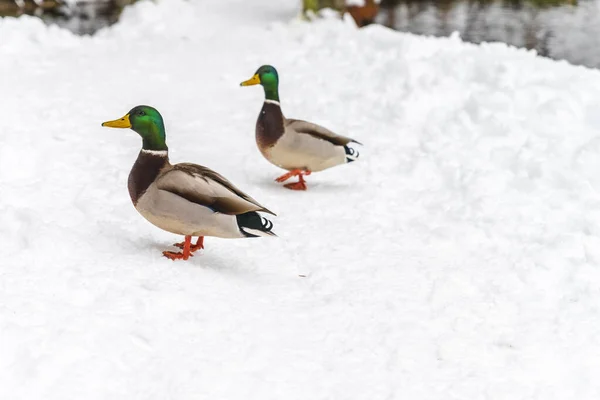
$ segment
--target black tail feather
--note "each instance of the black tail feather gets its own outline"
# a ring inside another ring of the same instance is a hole
[[[355,149],[346,145],[344,148],[346,155],[346,162],[349,163],[355,161],[359,156],[359,152]]]
[[[273,223],[256,212],[250,212],[242,214],[236,216],[238,226],[242,234],[247,237],[272,236],[277,236],[272,231]]]

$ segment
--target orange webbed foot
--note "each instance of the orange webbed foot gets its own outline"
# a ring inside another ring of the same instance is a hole
[[[305,181],[300,181],[296,182],[290,183],[284,185],[284,187],[285,187],[292,190],[303,190],[301,191],[307,190],[307,185],[306,187]]]
[[[190,257],[193,257],[193,253],[192,255],[191,253],[186,256],[183,252],[179,252],[163,251],[163,256],[171,260],[180,260],[178,259],[186,260]]]
[[[191,249],[191,236],[185,236],[185,242],[181,243],[183,251],[179,252],[163,251],[163,256],[173,261],[178,259],[187,260],[188,258],[193,256]],[[202,240],[201,242],[200,237],[196,245],[199,243],[202,245]],[[176,246],[179,244],[175,244]]]
[[[196,244],[190,245],[190,252],[194,252],[200,249],[204,249],[203,243],[204,237],[202,236],[198,238]],[[172,245],[181,249],[184,249],[185,243],[186,242],[183,242],[179,243],[175,243]]]
[[[297,175],[301,173],[302,171],[297,169],[295,170],[293,170],[275,179],[278,182],[283,182],[291,178],[292,177]]]
[[[299,180],[298,182],[286,184],[285,187],[292,190],[306,190],[307,188],[305,183],[304,176],[307,176],[311,174],[311,171],[307,170],[295,169],[275,179],[278,182],[283,182],[289,179],[294,176],[298,176]]]

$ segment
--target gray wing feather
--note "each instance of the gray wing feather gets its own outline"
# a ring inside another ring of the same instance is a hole
[[[237,215],[253,211],[260,211],[276,215],[236,187],[224,177],[211,169],[199,165],[188,163],[175,164],[172,169],[168,171],[157,179],[156,184],[158,189],[165,190],[178,195],[191,202],[207,207],[224,214]]]
[[[298,133],[307,134],[320,139],[325,140],[335,145],[344,146],[351,142],[363,145],[354,139],[339,135],[323,127],[316,124],[301,120],[291,119],[286,119],[286,127],[287,127]]]

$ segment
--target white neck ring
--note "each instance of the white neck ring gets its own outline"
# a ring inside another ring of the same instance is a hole
[[[147,154],[162,156],[166,156],[168,155],[168,151],[166,150],[153,150],[141,149],[142,153]]]

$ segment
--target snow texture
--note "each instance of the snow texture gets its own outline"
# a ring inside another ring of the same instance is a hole
[[[549,60],[502,44],[466,45],[457,36],[435,39],[394,32],[378,26],[358,30],[348,20],[324,19],[309,23],[299,21],[297,0],[231,0],[196,2],[172,1],[142,2],[125,10],[121,22],[93,37],[78,37],[32,18],[0,19],[0,383],[0,398],[13,400],[264,399],[590,400],[600,397],[600,72]],[[274,219],[279,238],[246,240],[205,239],[206,249],[187,262],[171,262],[160,253],[180,238],[151,226],[131,206],[126,187],[127,176],[142,143],[133,131],[101,128],[100,122],[119,117],[137,104],[152,104],[164,114],[173,162],[194,161],[219,171],[280,216]],[[288,191],[272,180],[282,172],[263,159],[254,144],[254,124],[264,96],[260,89],[237,86],[265,62],[275,65],[280,72],[282,105],[287,116],[309,119],[365,143],[360,161],[309,176],[307,193]]]

